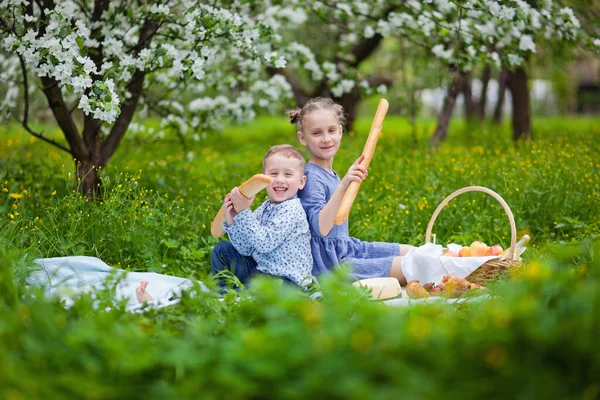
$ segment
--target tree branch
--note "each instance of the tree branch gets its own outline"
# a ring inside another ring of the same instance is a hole
[[[29,127],[28,123],[29,103],[28,84],[27,71],[25,63],[21,55],[18,55],[23,76],[24,98],[24,109],[23,113],[22,126],[32,135],[70,154],[72,153],[69,149],[53,140],[43,136],[43,131],[42,133],[38,133],[34,131]]]
[[[64,101],[61,91],[55,79],[48,77],[41,77],[43,87],[43,91],[48,101],[49,106],[71,149],[70,153],[78,160],[86,158],[88,152],[84,145],[81,137],[69,111],[68,107]]]
[[[384,37],[377,33],[372,37],[366,39],[360,43],[354,46],[351,52],[353,56],[354,60],[347,65],[352,67],[356,67],[373,53],[381,42]]]

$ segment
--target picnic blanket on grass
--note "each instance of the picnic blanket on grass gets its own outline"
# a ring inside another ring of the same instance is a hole
[[[70,256],[64,257],[37,259],[33,261],[41,268],[31,270],[27,280],[28,285],[45,287],[46,296],[59,296],[68,308],[74,303],[73,299],[84,293],[92,293],[105,288],[105,283],[110,276],[119,281],[115,288],[115,301],[127,300],[126,308],[130,311],[141,309],[143,305],[138,302],[135,291],[143,280],[150,281],[147,290],[155,300],[148,302],[148,306],[163,307],[177,304],[182,291],[193,286],[193,281],[183,278],[150,272],[131,272],[111,267],[98,258],[85,256]],[[198,282],[203,291],[209,290],[202,282]]]

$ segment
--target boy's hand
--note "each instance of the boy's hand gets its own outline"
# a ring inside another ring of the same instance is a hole
[[[232,200],[233,206],[236,212],[239,213],[250,207],[255,198],[255,196],[248,198],[241,194],[238,187],[234,187],[230,194]]]
[[[347,172],[342,181],[346,188],[353,181],[360,183],[368,176],[368,172],[366,168],[359,163],[364,159],[364,155],[361,155],[352,165]]]
[[[234,219],[233,219],[237,214],[235,211],[232,200],[230,194],[227,194],[224,200],[224,203],[226,211],[226,221],[228,227],[234,223]]]

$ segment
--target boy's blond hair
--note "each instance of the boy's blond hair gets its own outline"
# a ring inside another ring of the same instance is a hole
[[[301,172],[304,173],[305,164],[305,160],[303,156],[299,150],[293,146],[288,144],[282,144],[280,145],[272,146],[267,152],[264,157],[262,167],[263,173],[265,170],[266,160],[270,157],[276,154],[280,154],[287,158],[293,158],[299,160],[301,163]]]

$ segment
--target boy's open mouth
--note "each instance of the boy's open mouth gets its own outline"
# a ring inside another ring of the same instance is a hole
[[[274,188],[274,191],[278,193],[283,193],[287,191],[288,190],[287,188],[277,187],[278,188]]]

